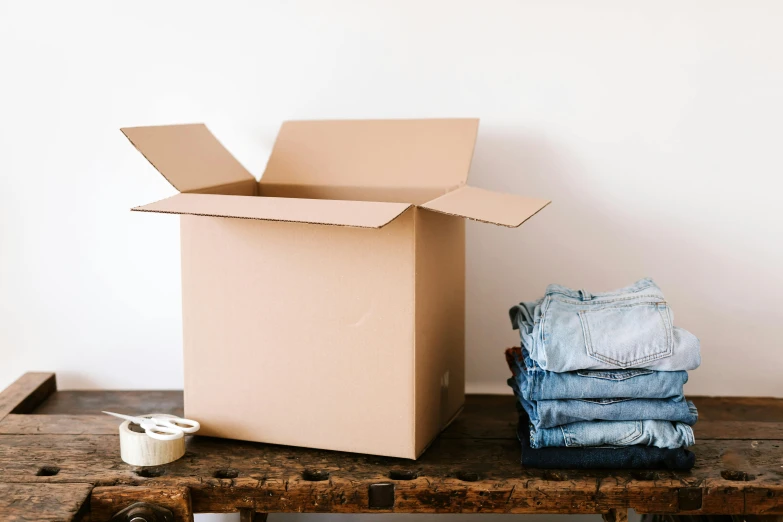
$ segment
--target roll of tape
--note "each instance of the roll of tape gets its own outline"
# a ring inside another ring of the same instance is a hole
[[[150,438],[142,429],[140,433],[132,430],[130,421],[124,421],[119,428],[121,457],[124,462],[137,466],[155,466],[172,462],[182,457],[185,452],[185,436],[172,440],[161,440]],[[157,417],[176,417],[171,415],[161,414],[148,414]],[[133,428],[140,429],[138,425],[133,425]]]

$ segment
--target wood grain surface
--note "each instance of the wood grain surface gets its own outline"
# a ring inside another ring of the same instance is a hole
[[[8,484],[0,482],[0,520],[7,521],[32,521],[65,522],[85,520],[89,515],[88,504],[87,500],[92,489],[91,484],[48,484],[44,483],[34,484],[28,484],[20,483]]]
[[[35,409],[39,404],[56,391],[56,378],[54,373],[30,372],[21,377],[0,393],[0,420],[10,413],[28,413]]]
[[[696,466],[691,472],[607,470],[557,471],[523,469],[520,464],[520,449],[515,437],[516,413],[511,396],[469,396],[463,412],[418,461],[201,437],[188,437],[185,457],[171,464],[149,468],[132,467],[120,461],[116,421],[97,413],[108,404],[121,412],[156,412],[181,414],[182,392],[56,392],[29,415],[9,414],[0,422],[0,484],[93,484],[96,488],[90,506],[98,521],[116,510],[111,488],[120,488],[123,499],[149,498],[149,491],[170,492],[188,489],[192,513],[241,511],[245,519],[265,512],[406,513],[597,513],[622,521],[629,507],[643,513],[716,514],[783,514],[783,399],[693,397],[701,414],[697,425]],[[179,514],[177,520],[187,520],[187,515]]]
[[[177,521],[190,522],[194,521],[189,488],[185,487],[176,487],[164,488],[109,486],[93,488],[90,504],[91,508],[91,522],[108,521],[116,513],[138,502],[150,503],[170,510],[175,517]]]

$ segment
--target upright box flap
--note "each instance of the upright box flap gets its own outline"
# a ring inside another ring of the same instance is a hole
[[[263,220],[349,226],[367,228],[380,228],[389,223],[413,205],[403,203],[372,202],[340,200],[323,200],[267,197],[254,197],[206,194],[179,194],[160,201],[131,209],[137,211]]]
[[[551,201],[495,192],[468,186],[463,186],[420,206],[426,209],[442,213],[509,227],[517,227],[548,205]]]
[[[124,128],[120,129],[130,141],[161,174],[180,192],[189,192],[255,179],[252,175],[225,149],[204,124],[174,125]]]
[[[283,123],[261,181],[261,185],[311,185],[353,187],[435,187],[452,188],[466,183],[478,129],[478,119],[422,119],[418,120],[363,120],[291,121]]]

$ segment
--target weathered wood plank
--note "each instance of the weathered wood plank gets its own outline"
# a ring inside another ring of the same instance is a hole
[[[773,422],[783,422],[783,399],[766,397],[722,397],[688,396],[688,399],[693,401],[699,412],[699,421],[750,421]]]
[[[29,413],[45,399],[56,391],[56,381],[55,374],[51,373],[33,372],[28,372],[22,376],[4,390],[0,392],[0,420],[10,413]]]
[[[88,512],[88,499],[92,486],[88,484],[26,484],[22,483],[12,484],[0,483],[0,521],[4,522],[31,521],[68,522],[84,520]]]
[[[0,434],[34,435],[47,434],[73,435],[98,434],[118,434],[118,428],[122,421],[104,414],[94,415],[81,415],[59,414],[48,415],[30,414],[10,414],[0,421]]]
[[[117,432],[118,421],[103,414],[35,414],[23,415],[19,414],[10,414],[0,421],[0,434],[113,434]],[[441,438],[501,439],[515,439],[516,416],[507,401],[496,401],[472,400],[466,406],[465,411],[443,434]],[[697,440],[725,439],[730,440],[783,440],[783,423],[751,421],[728,421],[702,420],[697,423],[694,429]],[[505,408],[482,409],[486,404],[501,403]]]
[[[181,391],[60,391],[50,397],[32,412],[38,414],[97,414],[103,410],[133,413],[153,411],[178,415],[183,415],[183,400]],[[443,435],[447,437],[490,438],[506,433],[516,425],[516,413],[513,396],[493,395],[473,395],[466,404],[463,412]],[[783,422],[783,399],[772,398],[714,397],[691,397],[699,410],[700,423],[706,421]]]
[[[145,502],[171,510],[175,517],[175,522],[193,522],[193,513],[189,488],[185,487],[151,488],[147,487],[120,486],[113,487],[98,487],[93,489],[90,501],[91,517],[91,522],[108,522],[114,514],[138,502]]]
[[[34,410],[28,413],[43,414],[98,414],[102,411],[113,411],[119,413],[134,414],[153,413],[164,413],[183,416],[183,392],[175,390],[171,391],[129,391],[91,390],[85,391],[70,390],[56,392]]]
[[[248,515],[267,512],[526,513],[620,513],[629,507],[645,513],[751,513],[769,515],[783,513],[783,423],[763,421],[775,418],[783,400],[703,398],[697,430],[697,464],[691,473],[614,471],[571,471],[521,470],[518,445],[515,434],[516,414],[512,396],[469,396],[462,414],[419,460],[415,461],[189,436],[185,458],[158,468],[135,468],[120,461],[116,421],[97,412],[109,408],[129,413],[154,411],[181,414],[182,392],[58,392],[50,397],[31,415],[8,414],[0,423],[0,483],[94,483],[98,488],[121,487],[130,496],[145,489],[168,491],[189,487],[193,512],[242,512]],[[371,500],[370,491],[384,491],[384,501]]]
[[[259,512],[384,512],[370,507],[368,491],[372,484],[394,483],[393,512],[604,513],[613,508],[631,507],[641,512],[679,512],[679,488],[695,487],[703,490],[703,506],[699,513],[783,513],[783,441],[703,441],[696,445],[697,465],[691,473],[660,471],[649,474],[630,471],[572,471],[553,473],[542,470],[523,470],[519,465],[519,444],[513,439],[440,439],[417,461],[197,437],[188,439],[185,458],[159,468],[137,468],[124,464],[119,457],[118,437],[112,435],[36,435],[0,435],[0,482],[90,482],[98,486],[190,487],[194,512],[233,512],[242,507]],[[54,476],[36,476],[42,465],[60,469]],[[750,481],[724,479],[724,471],[737,472],[726,477],[754,476]],[[747,502],[748,494],[764,503]]]
[[[700,420],[694,427],[694,433],[697,440],[783,440],[783,422],[734,421]]]

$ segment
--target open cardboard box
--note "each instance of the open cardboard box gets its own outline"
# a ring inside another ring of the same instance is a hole
[[[550,202],[466,186],[478,125],[477,119],[431,119],[427,120],[297,121],[283,123],[263,176],[259,182],[201,124],[127,128],[122,132],[180,194],[133,210],[181,215],[181,236],[185,385],[185,416],[201,421],[203,435],[416,459],[459,411],[464,401],[465,235],[463,218],[516,228]]]

